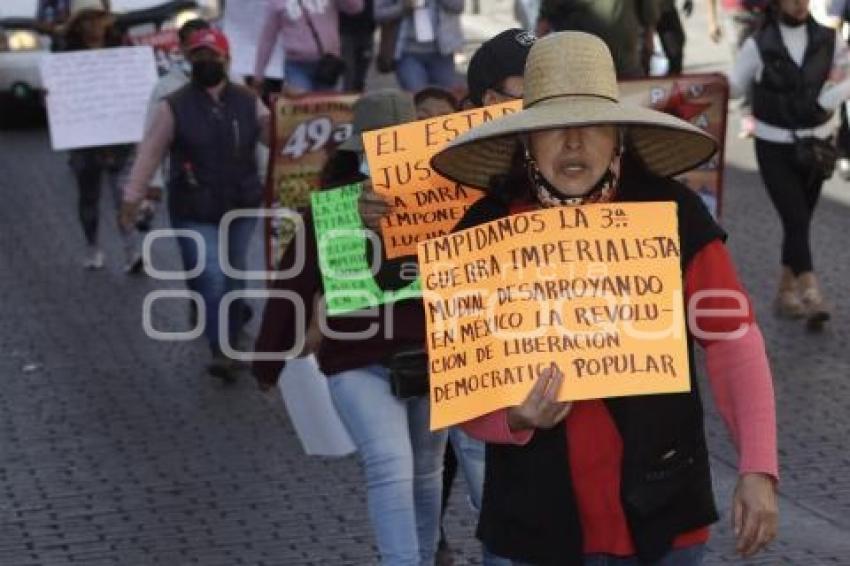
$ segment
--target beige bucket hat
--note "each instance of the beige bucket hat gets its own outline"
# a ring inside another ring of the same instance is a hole
[[[84,11],[90,11],[109,12],[109,7],[108,2],[104,0],[72,0],[69,9],[69,14],[73,17]]]
[[[338,149],[348,151],[364,151],[362,133],[369,131],[402,124],[416,120],[416,113],[413,96],[409,93],[394,89],[381,89],[364,94],[353,104],[353,122],[352,133],[348,139],[338,146]]]
[[[69,6],[69,16],[62,26],[62,29],[67,30],[73,27],[81,18],[96,16],[107,16],[110,14],[109,9],[109,4],[107,0],[72,0]]]
[[[456,138],[432,158],[431,166],[444,176],[465,184],[487,189],[492,176],[508,173],[519,140],[517,134],[539,130],[609,124],[625,126],[628,130],[629,150],[635,152],[651,171],[662,176],[672,176],[694,168],[709,159],[717,150],[717,143],[709,134],[689,123],[665,113],[619,102],[619,93],[614,65],[610,52],[604,42],[596,36],[581,32],[560,32],[546,36],[535,43],[529,54],[524,73],[525,89],[522,111],[483,124]]]

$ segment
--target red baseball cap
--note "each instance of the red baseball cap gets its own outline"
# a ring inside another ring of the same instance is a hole
[[[206,48],[211,50],[222,56],[227,57],[230,51],[229,42],[224,33],[217,29],[212,28],[195,31],[189,38],[187,44],[187,51],[191,52],[197,49]]]

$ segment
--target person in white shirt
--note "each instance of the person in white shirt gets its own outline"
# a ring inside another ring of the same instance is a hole
[[[814,272],[810,242],[810,227],[824,180],[831,175],[835,155],[830,139],[835,127],[834,113],[850,95],[850,81],[846,77],[848,59],[845,46],[832,29],[819,25],[809,13],[809,0],[773,0],[764,27],[744,43],[729,77],[732,97],[741,97],[752,86],[757,160],[762,179],[783,224],[782,272],[775,306],[778,314],[797,319],[806,318],[810,330],[820,330],[831,315]]]

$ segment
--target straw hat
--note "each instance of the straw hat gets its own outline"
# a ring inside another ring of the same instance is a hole
[[[672,176],[691,169],[708,160],[717,149],[717,143],[709,134],[684,121],[664,113],[634,105],[620,103],[614,65],[610,52],[604,42],[596,36],[581,32],[562,32],[548,35],[536,42],[530,52],[525,69],[524,102],[522,111],[483,124],[458,137],[432,158],[431,165],[442,175],[471,186],[488,188],[491,176],[508,173],[518,140],[517,134],[539,130],[610,124],[625,126],[629,131],[630,150],[636,153],[651,171],[662,176]]]
[[[402,124],[416,120],[416,113],[412,94],[395,89],[383,89],[364,94],[354,104],[353,130],[351,136],[337,147],[341,150],[350,151],[364,151],[362,136],[363,132],[369,131]]]
[[[71,17],[73,17],[84,11],[91,11],[108,12],[108,4],[103,0],[72,0],[69,7],[69,13]]]
[[[107,0],[72,0],[69,6],[68,17],[62,26],[62,29],[67,30],[75,26],[79,20],[88,17],[98,16],[97,17],[109,15],[109,6]]]

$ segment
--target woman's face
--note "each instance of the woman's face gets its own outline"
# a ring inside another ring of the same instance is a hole
[[[564,196],[575,197],[583,195],[592,189],[601,178],[611,164],[618,141],[617,128],[611,125],[599,125],[539,131],[529,134],[529,150],[544,178]]]
[[[109,28],[112,24],[113,20],[111,16],[107,14],[93,14],[81,20],[80,25],[81,34],[84,42],[88,47],[95,48],[103,47],[106,42],[106,36]]]
[[[809,16],[809,0],[779,0],[779,6],[782,13],[791,18],[797,21],[803,21]]]

